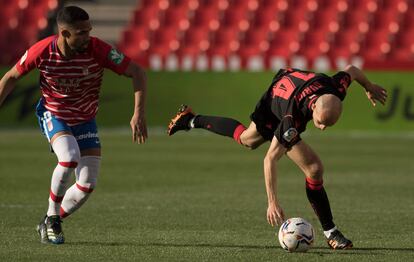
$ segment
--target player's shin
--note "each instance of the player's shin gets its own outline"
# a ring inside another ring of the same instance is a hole
[[[315,212],[318,217],[324,231],[330,230],[336,226],[334,224],[330,206],[328,197],[324,189],[323,184],[323,180],[315,180],[310,178],[306,178],[306,191],[308,199],[311,205]]]
[[[194,119],[192,124],[194,128],[202,128],[220,135],[230,137],[239,143],[240,143],[240,136],[242,132],[246,129],[241,123],[236,120],[230,118],[213,116],[198,115]]]
[[[61,218],[65,218],[74,212],[82,206],[86,202],[90,195],[93,191],[96,185],[97,181],[101,159],[101,157],[95,156],[83,156],[78,166],[75,171],[76,179],[76,183],[69,188],[66,193],[63,199],[60,211]]]

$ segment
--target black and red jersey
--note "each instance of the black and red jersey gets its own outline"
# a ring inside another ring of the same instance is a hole
[[[268,102],[272,113],[280,122],[274,133],[280,143],[289,148],[300,140],[299,134],[306,130],[307,122],[312,119],[312,105],[318,97],[324,94],[333,94],[342,100],[345,98],[347,89],[351,82],[351,78],[348,73],[341,71],[331,77],[325,74],[293,69],[281,69],[275,76],[266,94]]]

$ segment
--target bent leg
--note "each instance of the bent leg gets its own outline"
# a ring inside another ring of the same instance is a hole
[[[306,177],[306,191],[308,199],[315,212],[318,217],[324,231],[328,231],[335,228],[328,197],[323,186],[323,166],[319,157],[304,141],[300,141],[299,143],[293,146],[291,150],[287,152],[288,157],[293,160],[304,173]]]
[[[63,199],[62,204],[60,211],[60,216],[63,218],[67,217],[78,209],[85,203],[96,186],[100,166],[101,158],[101,152],[100,148],[93,148],[91,149],[86,149],[81,151],[82,156],[80,160],[79,164],[75,171],[76,178],[76,182],[68,189]]]
[[[257,130],[255,122],[251,122],[249,126],[240,136],[240,143],[245,146],[251,149],[255,149],[261,145],[266,141],[262,136]]]

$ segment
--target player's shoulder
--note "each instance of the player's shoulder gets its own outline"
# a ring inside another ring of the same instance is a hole
[[[110,46],[110,44],[103,40],[97,37],[91,36],[90,38],[90,42],[93,47],[106,46]]]
[[[30,49],[34,55],[35,54],[40,55],[43,51],[48,50],[48,48],[57,38],[57,36],[49,36],[37,42],[30,47]]]

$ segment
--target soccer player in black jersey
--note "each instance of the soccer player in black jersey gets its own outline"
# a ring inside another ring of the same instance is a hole
[[[328,198],[323,185],[323,165],[317,154],[300,137],[300,133],[305,132],[307,122],[312,120],[316,128],[323,130],[335,124],[339,118],[342,110],[342,102],[352,81],[356,80],[365,90],[368,98],[375,107],[377,102],[385,104],[387,93],[385,89],[370,82],[362,71],[355,66],[349,65],[344,71],[340,71],[331,77],[324,74],[294,69],[281,69],[275,76],[270,86],[258,102],[254,111],[251,115],[251,122],[248,129],[236,120],[223,117],[200,115],[195,115],[190,107],[183,105],[168,127],[168,132],[170,136],[180,130],[189,130],[193,128],[202,128],[221,135],[231,137],[242,145],[254,150],[266,141],[270,141],[270,146],[264,159],[264,170],[265,182],[268,200],[267,219],[272,226],[281,224],[285,218],[277,197],[277,161],[285,154],[298,165],[305,175],[307,197],[320,221],[329,246],[334,249],[345,249],[350,248],[354,245],[338,230],[334,223]]]

